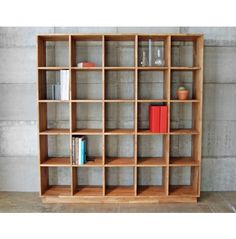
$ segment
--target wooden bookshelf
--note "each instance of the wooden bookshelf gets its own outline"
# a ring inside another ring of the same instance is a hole
[[[203,76],[203,58],[204,40],[202,34],[109,34],[105,35],[95,34],[54,34],[50,35],[37,35],[37,70],[38,74],[37,89],[38,125],[39,149],[40,187],[40,195],[45,203],[88,203],[105,202],[118,203],[127,202],[134,203],[143,202],[147,203],[164,202],[197,202],[197,198],[200,197],[201,159]],[[141,126],[139,115],[142,107],[152,103],[161,103],[168,106],[168,131],[164,133],[152,133],[147,126]],[[88,155],[88,162],[83,165],[72,165],[72,138],[75,134],[93,138],[98,137],[101,155]],[[47,99],[47,74],[57,74],[61,70],[70,70],[70,99],[65,101]],[[109,81],[108,75],[113,72],[128,72],[133,74],[133,87],[130,91],[133,95],[110,97],[108,85]],[[99,74],[102,86],[101,95],[95,98],[82,97],[77,89],[77,76],[88,72]],[[140,51],[150,39],[163,47],[164,65],[160,67],[154,66],[140,67]],[[132,126],[128,127],[111,127],[108,123],[109,119],[108,106],[113,108],[116,104],[120,107],[132,106],[133,117]],[[192,97],[187,100],[178,100],[172,96],[172,87],[177,83],[173,81],[173,74],[189,73],[192,75]],[[131,137],[133,146],[133,156],[111,156],[106,152],[110,137]],[[146,73],[155,74],[162,74],[163,96],[142,96],[141,87],[145,87],[145,82],[141,85],[140,80]],[[99,107],[101,113],[98,117],[101,123],[99,127],[80,126],[76,123],[81,115],[76,108],[81,107]],[[191,127],[180,127],[172,126],[172,120],[179,121],[172,118],[172,111],[176,107],[184,107],[185,105],[191,107]],[[147,138],[156,140],[156,136],[160,138],[162,143],[162,155],[145,155],[139,143]],[[77,47],[86,47],[95,43],[95,53],[87,56],[96,58],[96,67],[78,68],[77,64],[85,50]],[[189,137],[191,141],[190,149],[191,155],[173,155],[174,137]],[[176,53],[174,48],[178,42],[181,46],[192,46],[192,63],[181,64],[181,55],[179,55],[179,65],[175,62]],[[50,106],[60,107],[63,103],[69,110],[64,113],[61,125],[50,126]],[[101,176],[101,182],[97,185],[84,184],[84,180],[81,179],[81,170],[91,170],[96,169]],[[117,44],[121,48],[129,45],[129,61],[114,63],[112,57],[114,49],[113,44]],[[131,179],[131,185],[122,184],[112,185],[109,181],[109,174],[118,173],[123,170],[127,170],[131,175],[125,175]],[[63,44],[63,62],[50,61],[50,44]],[[188,169],[190,173],[188,185],[175,184],[174,179],[176,170]],[[69,177],[66,182],[58,178],[59,183],[51,182],[50,177],[52,170],[67,170]],[[157,172],[160,183],[150,185],[141,183],[143,177],[147,174],[148,170]],[[61,136],[66,142],[67,149],[64,153],[64,147],[57,149],[60,153],[54,152],[56,149],[49,149],[49,142],[52,146]],[[69,124],[65,126],[64,117]]]

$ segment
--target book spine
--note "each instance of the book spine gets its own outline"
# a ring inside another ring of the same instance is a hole
[[[81,158],[82,152],[81,153],[82,146],[81,148],[82,144],[82,139],[80,136],[78,143],[79,147],[78,154],[78,164],[81,165],[82,163],[82,156]]]
[[[168,125],[168,110],[167,106],[161,106],[160,117],[160,132],[163,133],[167,133]]]
[[[63,100],[64,98],[63,92],[64,82],[63,78],[64,72],[64,70],[60,70],[60,99]]]
[[[75,139],[76,138],[72,137],[72,163],[74,166],[75,162]]]
[[[149,106],[149,128],[151,132],[159,133],[160,131],[160,107],[162,106]]]
[[[78,139],[76,136],[75,141],[75,164],[78,165],[78,154],[79,148]]]
[[[85,140],[83,138],[81,141],[81,164],[85,164],[84,153],[84,144]]]
[[[84,143],[84,163],[87,163],[87,141],[85,138]]]
[[[66,70],[66,77],[65,82],[66,80],[65,85],[66,85],[65,90],[65,99],[68,100],[69,100],[69,82],[70,82],[69,78],[70,78],[69,74],[69,70]]]

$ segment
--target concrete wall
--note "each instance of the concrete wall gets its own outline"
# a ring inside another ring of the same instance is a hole
[[[35,35],[41,33],[205,33],[205,48],[204,95],[203,150],[202,190],[206,191],[227,190],[236,190],[236,122],[235,118],[236,112],[235,104],[236,100],[236,28],[194,28],[190,27],[172,28],[109,27],[105,28],[61,27],[50,27],[46,28],[0,28],[0,191],[38,191],[38,165],[37,156],[38,152],[36,112],[36,94],[35,90],[36,74],[36,62]],[[109,89],[118,97],[128,95],[126,91],[118,91],[116,85],[116,77],[129,88],[132,81],[132,75],[110,75]],[[190,125],[190,109],[177,108],[172,112],[173,116],[172,126]],[[139,182],[144,185],[148,183],[160,182],[161,171],[157,176],[147,176],[155,174],[154,170],[149,171],[145,169],[140,174]],[[69,123],[62,113],[63,109],[50,110],[49,123],[53,125],[54,118],[61,127]],[[69,173],[62,170],[52,170],[51,183],[67,183]],[[88,174],[82,171],[77,180],[82,184],[83,180],[87,183],[100,182],[100,174],[99,170],[89,173],[88,178],[83,177]],[[87,79],[84,75],[79,81],[83,93],[87,89],[91,89],[88,93],[89,98],[97,98],[101,97],[97,90],[89,88]],[[114,171],[109,174],[109,184],[120,183],[129,184],[131,179],[116,176],[123,173]],[[123,152],[113,147],[120,143],[119,139],[112,139],[106,154],[123,154],[132,155],[132,152]],[[158,89],[162,83],[154,75],[150,74],[147,87],[154,95],[153,89]],[[184,145],[190,141],[177,139],[173,142],[179,146],[173,148],[173,153],[178,155],[180,147],[183,154],[189,154]],[[176,74],[173,78],[173,87],[177,87],[179,78],[187,87],[192,76]],[[185,177],[177,177],[183,172],[175,171],[172,179],[181,183],[189,179],[189,169],[183,169]],[[61,144],[61,140],[52,139],[50,153],[54,154]],[[96,115],[88,113],[89,125],[100,125]],[[154,154],[161,154],[161,147],[157,149],[151,145],[152,139],[149,139],[149,151]],[[127,121],[128,128],[133,115],[123,113],[117,115]],[[56,46],[50,46],[51,55],[54,56],[61,53]],[[57,58],[58,63],[49,57],[48,61],[54,64],[66,64],[63,58]],[[92,82],[96,84],[98,90],[101,85],[99,77],[92,77]],[[86,127],[87,118],[82,118],[76,124]],[[140,126],[145,127],[148,123],[145,115],[140,121]],[[95,147],[95,151],[89,149],[90,154],[100,154],[100,147]],[[149,92],[142,88],[140,92],[144,98],[148,96]],[[97,146],[102,141],[99,137],[95,139],[91,138]],[[188,59],[189,49],[180,52]],[[140,147],[146,149],[145,141],[140,140]],[[178,117],[178,112],[181,112],[181,124],[177,123]],[[116,123],[112,120],[108,124],[111,128]],[[119,60],[118,56],[110,61]],[[182,50],[176,47],[175,52]],[[129,144],[132,144],[132,140],[128,140]],[[60,150],[57,154],[64,154]],[[121,53],[126,57],[125,52]],[[143,81],[141,76],[141,86]]]

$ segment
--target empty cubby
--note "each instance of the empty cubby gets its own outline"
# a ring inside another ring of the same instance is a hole
[[[132,167],[108,167],[104,170],[106,170],[106,195],[109,196],[115,196],[119,195],[124,196],[133,196],[134,194],[134,168]]]
[[[105,78],[105,99],[109,100],[116,99],[123,99],[134,100],[135,96],[134,95],[134,85],[135,73],[132,71],[106,71]]]
[[[103,169],[99,167],[76,167],[78,168],[73,168],[74,188],[74,195],[77,196],[102,196],[103,192]]]
[[[102,65],[102,36],[90,35],[92,36],[72,36],[72,56],[71,54],[72,60],[72,66],[77,68],[77,64],[83,62],[91,62],[95,63],[95,67],[101,67]]]
[[[105,160],[106,164],[111,165],[123,165],[134,164],[134,136],[132,135],[106,135],[105,138]]]
[[[70,196],[71,194],[71,172],[70,168],[64,167],[56,167],[52,166],[54,167],[42,167],[40,168],[40,172],[42,179],[41,190],[41,194],[44,196]]]
[[[169,176],[170,174],[169,183],[169,194],[172,195],[197,195],[198,193],[198,183],[197,183],[199,179],[199,167],[197,166],[191,166],[193,167],[188,166],[184,166],[182,167],[170,167]]]
[[[166,168],[162,167],[138,167],[138,181],[137,186],[138,184],[137,192],[139,196],[148,196],[146,195],[152,196],[165,195],[166,175]]]
[[[167,160],[168,155],[164,152],[168,152],[168,141],[167,136],[163,135],[138,135],[138,164],[141,165],[165,165]]]
[[[90,103],[83,102],[79,103],[72,103],[72,131],[76,133],[85,132],[97,133],[102,132],[102,104],[100,103]]]
[[[46,165],[54,164],[59,165],[70,165],[70,136],[66,135],[40,135],[40,140],[39,142],[41,155],[40,153],[40,163]]]
[[[39,67],[68,67],[69,65],[69,38],[68,36],[64,36],[60,35],[62,36],[40,36],[38,39],[38,48],[40,56],[39,59]]]
[[[128,35],[124,37],[114,36],[106,36],[105,39],[105,66],[110,67],[134,67],[135,65],[135,37],[133,36],[128,36]]]
[[[132,132],[134,129],[134,104],[132,103],[121,103],[113,102],[111,103],[106,103],[105,114],[106,119],[105,117],[106,122],[105,123],[106,131],[114,131],[118,130],[119,132],[123,131],[128,132]]]
[[[79,71],[73,70],[71,79],[72,85],[72,100],[102,100],[102,94],[103,90],[102,81],[102,72],[100,71]]]
[[[63,132],[69,132],[70,124],[70,122],[69,117],[70,119],[69,110],[69,103],[65,103],[57,102],[55,103],[51,102],[49,103],[40,103],[39,108],[39,112],[40,116],[44,116],[41,121],[40,128],[40,132],[46,131],[50,132],[54,131]]]
[[[165,92],[165,84],[168,83],[164,81],[164,76],[165,72],[163,71],[139,71],[138,84],[138,99],[150,99],[167,99],[167,92]]]

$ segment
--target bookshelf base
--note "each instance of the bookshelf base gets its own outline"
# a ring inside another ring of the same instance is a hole
[[[58,196],[52,197],[54,196],[47,197],[49,196],[43,196],[42,198],[42,202],[45,203],[135,203],[187,203],[197,203],[197,197],[193,197],[187,196],[185,197],[181,196],[177,197],[167,196],[162,196],[158,197],[154,196],[105,196],[82,196],[78,197],[70,196]]]

